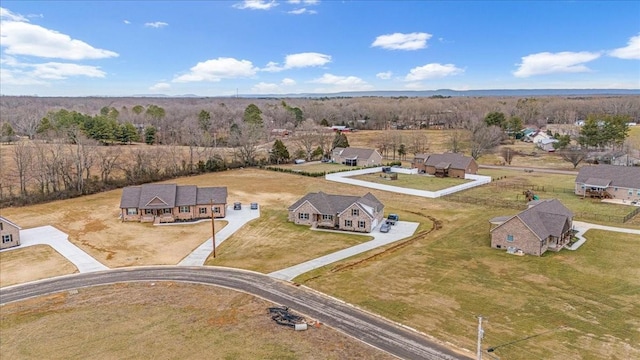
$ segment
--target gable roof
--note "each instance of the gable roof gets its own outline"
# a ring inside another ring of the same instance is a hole
[[[347,147],[340,154],[340,156],[349,159],[369,159],[374,153],[378,152],[374,149],[359,148]]]
[[[316,193],[308,193],[288,208],[290,211],[294,211],[307,201],[322,214],[332,215],[339,214],[353,205],[357,204],[371,216],[375,215],[371,213],[370,214],[369,209],[379,212],[385,207],[373,194],[368,193],[361,197],[356,196],[327,194],[323,192]]]
[[[465,156],[459,153],[445,153],[441,154],[433,154],[429,155],[425,162],[425,166],[431,166],[436,167],[441,166],[448,163],[450,169],[460,169],[464,170],[474,161],[472,157]]]
[[[494,229],[494,230],[502,226],[516,217],[523,222],[540,240],[546,239],[550,236],[560,237],[564,233],[570,228],[573,216],[572,212],[556,199],[551,199],[547,200],[542,200],[525,210],[521,212]]]
[[[597,185],[589,183],[589,179],[593,179],[610,180],[608,186],[623,187],[627,188],[640,189],[640,167],[628,166],[604,165],[598,165],[594,166],[586,166],[581,168],[576,178],[576,183],[582,184]]]
[[[4,217],[0,216],[0,220],[3,222],[8,224],[20,230],[23,229],[18,225],[16,224]]]
[[[120,208],[130,208],[149,209],[170,208],[184,206],[204,205],[208,204],[212,201],[218,204],[226,204],[227,200],[227,187],[209,187],[199,188],[194,185],[158,184],[145,184],[141,186],[135,186],[125,187],[122,192]]]

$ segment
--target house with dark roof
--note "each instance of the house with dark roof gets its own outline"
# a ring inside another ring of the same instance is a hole
[[[632,166],[599,165],[593,166],[585,166],[580,169],[575,181],[575,194],[580,196],[587,197],[610,198],[629,201],[640,200],[640,167]]]
[[[198,187],[194,185],[159,184],[145,184],[141,186],[124,187],[122,194],[120,205],[122,221],[133,221],[162,223],[215,217],[222,218],[226,216],[227,192],[227,187]]]
[[[442,154],[416,154],[412,162],[412,168],[417,168],[419,172],[442,177],[448,177],[465,178],[465,174],[477,174],[478,168],[477,162],[471,157],[458,153],[444,153]]]
[[[490,221],[493,226],[491,230],[491,248],[502,249],[512,252],[521,251],[526,254],[540,256],[548,250],[553,251],[560,251],[572,238],[573,213],[555,198],[547,200],[538,200],[531,202],[529,208],[514,216],[495,218]]]
[[[332,150],[332,162],[342,164],[349,166],[369,167],[374,166],[380,166],[382,162],[382,155],[375,149],[358,148],[350,147],[345,148],[337,147]]]
[[[382,223],[384,215],[384,206],[373,194],[368,193],[363,196],[333,195],[321,192],[307,194],[289,207],[288,220],[296,224],[307,225],[317,228],[325,228],[358,232],[371,232],[378,224]]]
[[[20,233],[21,227],[4,217],[0,216],[0,238],[1,240],[0,245],[0,249],[8,248],[20,245]]]

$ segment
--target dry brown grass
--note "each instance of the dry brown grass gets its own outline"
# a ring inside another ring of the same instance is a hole
[[[220,288],[201,285],[160,282],[154,283],[121,284],[78,290],[77,294],[61,293],[5,305],[0,312],[0,351],[3,359],[240,359],[392,359],[393,357],[325,326],[300,332],[278,325],[270,319],[267,309],[272,303],[244,294]]]
[[[36,245],[28,247],[21,248],[0,252],[0,287],[8,286],[46,278],[69,274],[78,272],[77,268],[65,258],[48,245]]]

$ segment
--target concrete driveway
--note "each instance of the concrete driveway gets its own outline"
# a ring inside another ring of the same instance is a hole
[[[608,226],[601,225],[578,221],[573,221],[573,225],[574,229],[578,231],[575,236],[580,240],[575,242],[572,246],[566,247],[570,250],[576,250],[588,240],[584,237],[584,233],[591,229],[595,229],[616,232],[634,234],[640,235],[640,230],[624,228]]]
[[[76,246],[68,241],[68,235],[52,226],[44,226],[30,229],[24,229],[20,231],[20,246],[2,250],[3,251],[9,251],[35,245],[49,245],[77,267],[79,272],[84,273],[110,269]]]
[[[268,274],[272,277],[285,280],[291,280],[300,275],[307,272],[324,266],[365,252],[373,249],[393,243],[413,235],[418,227],[420,223],[400,221],[394,225],[388,233],[381,233],[378,226],[370,233],[363,233],[362,236],[374,236],[373,240],[314,259],[308,261],[303,263]],[[334,231],[332,230],[313,229],[317,231]],[[349,234],[358,234],[354,233],[349,232]]]
[[[225,219],[220,219],[229,222],[223,229],[216,232],[216,248],[220,246],[220,244],[248,222],[257,218],[260,216],[260,207],[256,210],[251,210],[248,204],[242,206],[242,210],[234,210],[232,205],[227,207]],[[182,260],[178,265],[181,266],[203,266],[207,258],[213,251],[213,242],[211,237]]]

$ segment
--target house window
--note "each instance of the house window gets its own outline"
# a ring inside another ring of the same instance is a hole
[[[514,240],[514,236],[512,235],[507,235],[507,241],[509,242],[513,242]]]
[[[3,230],[3,224],[4,223],[0,222],[0,231]]]
[[[309,218],[309,214],[307,213],[299,213],[299,219],[304,220],[308,220]]]
[[[12,242],[12,234],[7,234],[9,235],[3,235],[2,238],[2,243],[7,243]]]
[[[637,192],[637,195],[640,196],[640,188]]]
[[[213,210],[214,213],[219,214],[220,212],[220,207],[214,207]]]
[[[365,228],[366,226],[366,222],[361,220],[359,221],[358,222],[358,228]]]
[[[127,215],[137,215],[138,213],[138,209],[136,208],[127,208]]]
[[[352,209],[351,215],[354,216],[359,216],[359,209]]]
[[[207,214],[207,208],[199,208],[199,214]]]
[[[323,214],[322,216],[322,220],[327,220],[329,221],[333,219],[333,217],[334,216],[330,215]]]
[[[172,213],[172,209],[168,208],[164,208],[166,209],[163,209],[163,213],[166,214],[170,214]]]
[[[179,208],[179,212],[182,213],[189,213],[190,211],[190,207],[188,206],[182,206]]]
[[[633,193],[633,189],[629,189],[628,191],[628,195],[632,195]]]
[[[617,187],[616,187],[614,187],[614,191],[616,191],[617,193],[618,189]]]
[[[352,221],[350,220],[345,220],[344,225],[346,227],[352,227]]]
[[[153,213],[153,210],[151,209],[145,209],[145,215],[149,215]]]

